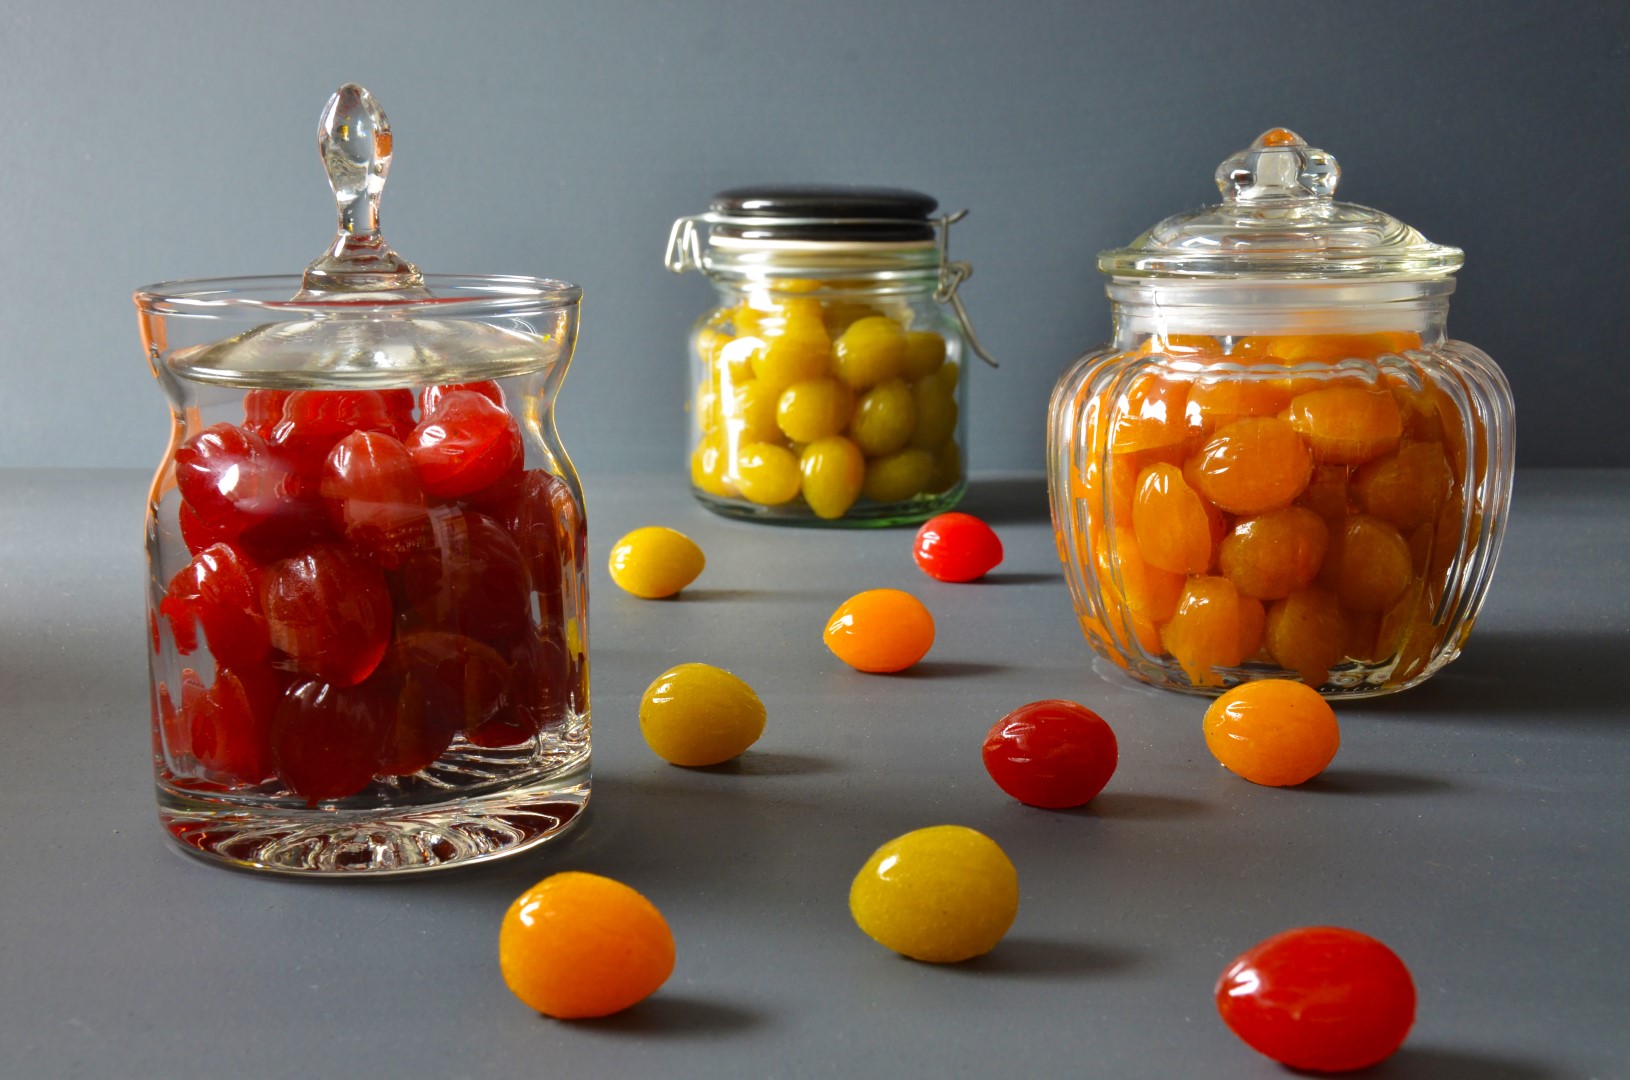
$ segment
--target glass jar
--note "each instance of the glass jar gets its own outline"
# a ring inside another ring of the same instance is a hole
[[[1488,355],[1445,334],[1448,297],[1463,256],[1379,211],[1334,201],[1337,161],[1284,129],[1273,129],[1218,167],[1223,204],[1166,220],[1125,248],[1101,255],[1114,315],[1114,341],[1076,361],[1056,387],[1049,413],[1049,484],[1054,525],[1079,619],[1092,648],[1134,677],[1159,686],[1211,695],[1254,678],[1298,678],[1330,697],[1392,692],[1423,681],[1458,655],[1485,595],[1505,527],[1513,473],[1513,407],[1506,379]]]
[[[392,146],[386,118],[365,90],[348,85],[331,99],[318,140],[342,211],[338,242],[303,275],[164,283],[136,292],[143,346],[173,409],[170,445],[151,486],[147,518],[151,722],[160,822],[184,849],[243,867],[307,874],[399,873],[477,861],[523,850],[558,835],[577,820],[590,794],[585,522],[580,484],[556,433],[551,410],[575,344],[581,290],[563,282],[529,278],[423,275],[389,249],[377,231],[377,204]]]
[[[670,236],[666,263],[675,272],[700,268],[717,289],[718,303],[698,320],[690,334],[690,475],[693,493],[706,507],[727,516],[789,524],[857,526],[916,523],[956,505],[965,489],[967,360],[970,350],[990,362],[968,324],[956,290],[972,269],[947,257],[948,227],[963,214],[932,218],[937,201],[916,192],[887,189],[806,186],[742,188],[715,195],[709,214],[677,220]]]

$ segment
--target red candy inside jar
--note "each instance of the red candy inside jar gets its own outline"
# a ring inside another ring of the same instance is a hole
[[[186,849],[255,868],[314,874],[403,872],[510,854],[557,835],[576,820],[589,792],[584,499],[551,412],[574,346],[581,290],[552,279],[426,276],[389,249],[378,232],[377,203],[391,147],[388,123],[365,89],[345,86],[325,109],[319,141],[340,211],[336,244],[301,276],[164,283],[136,293],[148,363],[171,400],[174,435],[149,497],[148,548],[154,759],[162,824]]]

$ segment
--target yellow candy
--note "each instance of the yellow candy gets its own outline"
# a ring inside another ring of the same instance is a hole
[[[721,497],[735,497],[738,490],[728,476],[729,453],[727,443],[722,434],[717,432],[704,435],[691,455],[691,478],[693,486],[706,493]]]
[[[722,402],[724,414],[731,428],[737,430],[736,438],[743,443],[780,441],[781,433],[777,420],[778,394],[769,384],[754,380],[738,385]]]
[[[673,764],[685,766],[707,766],[730,760],[747,750],[764,732],[766,712],[761,700],[747,683],[725,670],[702,663],[686,663],[667,670],[645,690],[639,712],[640,728],[649,746],[659,756]]]
[[[919,380],[939,369],[945,361],[946,347],[943,337],[935,331],[907,331],[906,336],[906,348],[903,369],[904,378],[914,381]]]
[[[737,456],[735,474],[737,488],[742,496],[755,503],[772,506],[785,503],[798,496],[801,475],[798,459],[786,448],[766,442],[744,445]]]
[[[789,318],[781,334],[766,336],[764,347],[753,354],[751,363],[756,378],[778,394],[792,384],[825,376],[830,369],[831,343],[824,326],[819,318]]]
[[[861,930],[885,947],[914,959],[938,963],[956,963],[989,952],[1006,933],[1018,912],[1019,894],[1016,870],[999,845],[981,833],[963,826],[943,825],[912,831],[889,842],[873,853],[854,880],[850,892],[850,911]]]
[[[963,473],[961,451],[955,439],[950,439],[934,454],[934,467],[927,486],[929,492],[937,494],[948,491],[961,481]]]
[[[834,367],[839,377],[857,389],[864,389],[899,376],[905,366],[906,348],[906,335],[897,323],[885,316],[872,316],[856,320],[841,334],[834,347]]]
[[[932,451],[937,450],[947,442],[955,432],[958,419],[958,408],[953,389],[937,378],[923,378],[913,386],[916,420],[909,443],[912,447]]]
[[[777,424],[787,438],[795,442],[808,443],[838,434],[848,422],[853,408],[853,393],[847,384],[835,379],[824,378],[795,383],[781,393],[777,407]]]
[[[926,451],[918,449],[906,449],[868,462],[861,493],[868,499],[878,502],[894,502],[907,499],[925,490],[935,470],[935,459]]]
[[[652,526],[637,529],[625,535],[612,548],[609,561],[611,577],[618,586],[636,596],[649,599],[669,597],[679,592],[698,577],[705,565],[705,557],[699,546],[687,536],[669,528]]]
[[[859,496],[865,475],[865,462],[862,452],[853,442],[839,435],[811,442],[801,454],[802,492],[805,500],[817,516],[829,520],[839,518],[850,508]]]
[[[850,437],[868,457],[877,457],[892,453],[906,446],[916,425],[917,408],[911,388],[903,380],[891,379],[866,391],[856,405],[850,427]]]

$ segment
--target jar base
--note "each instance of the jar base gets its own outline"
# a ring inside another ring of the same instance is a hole
[[[692,494],[705,508],[721,516],[759,523],[794,527],[856,529],[919,525],[937,515],[955,508],[965,493],[967,484],[964,479],[945,492],[905,502],[878,504],[858,504],[836,519],[818,518],[801,500],[778,506],[764,506],[738,499],[719,498],[692,486]]]
[[[473,798],[392,809],[273,810],[225,798],[215,799],[158,785],[159,819],[166,832],[184,851],[208,861],[243,869],[307,877],[396,876],[481,863],[516,855],[562,836],[580,821],[591,794],[587,756],[577,767],[548,774],[533,784]]]

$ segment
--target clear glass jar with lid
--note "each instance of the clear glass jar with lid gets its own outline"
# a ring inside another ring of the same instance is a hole
[[[399,873],[472,862],[521,851],[559,835],[578,820],[590,792],[584,500],[551,411],[575,344],[581,290],[560,280],[422,274],[388,247],[378,231],[378,203],[393,149],[389,124],[370,94],[346,85],[324,108],[317,141],[340,208],[336,244],[301,275],[162,283],[135,293],[146,359],[172,404],[171,442],[149,492],[147,539],[153,755],[161,824],[185,850],[242,867],[318,876]]]
[[[956,290],[972,269],[948,258],[948,229],[963,213],[935,217],[936,200],[917,192],[880,188],[801,186],[737,188],[714,196],[708,213],[675,221],[665,260],[674,273],[698,268],[713,282],[719,300],[697,321],[690,336],[689,473],[694,494],[705,506],[724,515],[787,524],[858,526],[916,523],[955,505],[965,489],[967,361],[971,352],[990,362],[970,328]]]
[[[1463,252],[1437,244],[1383,212],[1335,200],[1337,161],[1285,129],[1273,129],[1217,168],[1223,204],[1165,220],[1124,248],[1100,255],[1114,317],[1114,341],[1076,361],[1055,389],[1049,413],[1049,485],[1055,529],[1081,626],[1093,649],[1136,678],[1167,688],[1210,694],[1255,678],[1298,678],[1329,696],[1382,694],[1419,683],[1458,656],[1486,593],[1505,526],[1513,473],[1513,407],[1507,380],[1487,354],[1446,336],[1447,307]]]

